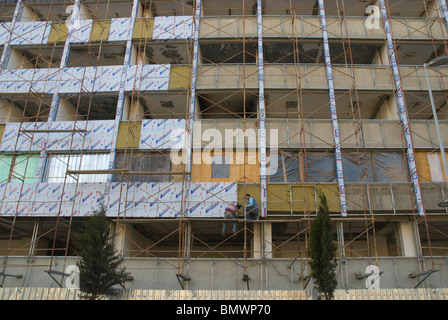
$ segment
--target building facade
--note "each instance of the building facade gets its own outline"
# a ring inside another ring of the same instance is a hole
[[[447,288],[448,220],[446,208],[437,205],[448,194],[446,162],[441,145],[448,138],[447,67],[430,62],[447,54],[448,12],[445,0],[427,1],[288,0],[70,1],[1,1],[0,154],[2,201],[0,205],[0,285],[6,287],[64,287],[70,269],[77,261],[73,242],[74,234],[82,232],[85,219],[103,202],[115,235],[115,244],[133,278],[123,286],[136,289],[244,289],[297,290],[313,288],[308,262],[309,227],[318,212],[322,194],[327,200],[338,250],[338,289],[405,288]],[[247,221],[242,210],[236,221],[225,220],[224,209],[231,204],[246,204],[245,195],[250,194],[258,205],[260,219]]]

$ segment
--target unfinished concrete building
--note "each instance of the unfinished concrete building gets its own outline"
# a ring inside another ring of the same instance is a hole
[[[319,193],[327,196],[338,258],[338,289],[401,288],[448,288],[448,218],[446,209],[438,204],[448,194],[446,160],[441,151],[448,136],[447,67],[433,60],[447,55],[448,11],[445,0],[391,0],[369,1],[347,0],[201,0],[153,1],[149,0],[33,1],[1,1],[0,50],[1,54],[0,101],[0,287],[63,287],[68,267],[76,264],[73,243],[74,234],[82,231],[84,219],[103,201],[115,235],[115,244],[133,278],[122,285],[129,289],[311,290],[308,244],[310,226],[319,208]],[[241,212],[235,233],[229,220],[225,234],[221,233],[225,206],[234,203],[243,204],[247,192],[257,200],[260,219],[248,222]]]

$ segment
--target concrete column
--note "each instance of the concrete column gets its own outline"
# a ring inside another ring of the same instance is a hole
[[[29,251],[28,256],[28,262],[31,262],[29,261],[35,254],[35,250],[37,245],[38,239],[39,230],[42,223],[41,219],[37,219],[34,223],[33,233],[31,239]]]
[[[383,44],[377,51],[375,54],[374,58],[372,60],[372,64],[377,65],[389,65],[389,60],[387,50],[387,48],[385,44]]]
[[[130,115],[131,103],[131,97],[129,96],[125,96],[124,99],[122,114],[122,120],[129,120]]]
[[[202,119],[202,115],[199,103],[199,101],[197,98],[195,101],[195,120],[200,120]]]
[[[3,51],[1,55],[0,62],[0,71],[4,71],[4,69],[8,67],[7,66],[10,56],[11,50],[11,48],[8,40],[3,47]],[[22,0],[18,0],[17,2],[16,0],[16,6],[14,12],[14,13],[12,20],[14,26],[17,21],[20,21],[24,7],[24,4]],[[12,34],[11,36],[10,34],[9,39],[10,41]]]
[[[112,231],[113,229],[114,235],[114,247],[118,254],[123,255],[125,254],[125,242],[126,224],[115,222],[113,222],[111,226]]]
[[[254,232],[252,241],[253,257],[257,259],[264,258],[272,258],[272,223],[254,223]]]
[[[76,113],[76,107],[68,100],[61,99],[59,103],[58,111],[56,115],[55,121],[69,121],[82,120],[85,118],[81,115]]]
[[[17,50],[13,49],[11,49],[9,60],[7,64],[7,69],[11,70],[12,69],[34,69],[34,65],[29,61],[28,61],[26,57],[20,54]]]
[[[4,124],[10,122],[19,122],[22,120],[23,116],[23,111],[14,105],[14,103],[10,102],[6,99],[0,99],[0,124]]]
[[[140,120],[144,119],[144,109],[140,101],[141,100],[131,100],[128,96],[129,102],[128,100],[126,101],[129,105],[128,117],[126,118],[129,120]],[[123,118],[125,115],[126,114],[123,114]]]
[[[187,221],[183,223],[183,230],[184,228],[183,234],[184,240],[183,251],[183,260],[189,259],[191,257],[192,239],[192,222],[188,221]],[[185,269],[183,273],[186,273]]]
[[[413,222],[407,221],[398,222],[398,235],[400,243],[401,251],[401,255],[407,257],[413,257],[417,256],[418,251],[416,245]]]
[[[79,16],[79,20],[82,20],[93,19],[92,15],[90,13],[81,2],[79,12],[78,18]]]
[[[389,97],[391,98],[385,100],[383,104],[382,104],[378,113],[376,119],[398,120],[398,113],[396,96],[394,95],[393,95]]]
[[[262,241],[261,228],[261,224],[259,223],[254,223],[253,226],[253,237],[251,245],[253,254],[253,258],[259,259],[262,255],[262,247],[261,243]]]
[[[30,22],[39,21],[39,18],[32,12],[30,8],[25,5],[24,6],[21,15],[20,22]]]
[[[432,2],[429,6],[426,11],[426,16],[429,18],[433,18],[439,15],[438,2],[438,0],[434,0],[436,1],[432,1]]]
[[[262,224],[263,228],[263,251],[264,249],[263,257],[268,258],[272,258],[272,223],[264,223]]]

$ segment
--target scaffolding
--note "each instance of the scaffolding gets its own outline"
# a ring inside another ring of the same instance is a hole
[[[258,264],[267,267],[259,274],[264,289],[270,289],[268,261],[284,258],[288,269],[300,279],[293,289],[309,289],[308,241],[310,226],[319,209],[319,193],[328,198],[337,246],[339,287],[349,289],[353,276],[346,259],[365,258],[365,267],[375,266],[383,275],[381,257],[416,256],[419,268],[411,276],[419,287],[440,267],[440,257],[446,257],[448,228],[445,210],[435,205],[448,191],[442,172],[422,65],[437,57],[446,55],[447,9],[445,1],[377,1],[366,10],[366,4],[352,0],[264,0],[129,1],[113,0],[80,2],[51,0],[40,3],[24,1],[2,2],[0,38],[2,42],[0,100],[3,136],[0,146],[0,165],[9,171],[2,176],[0,214],[2,262],[0,272],[0,287],[8,283],[10,268],[44,268],[49,275],[62,275],[74,255],[72,239],[99,201],[105,202],[116,236],[116,246],[129,264],[142,258],[156,259],[159,270],[168,269],[182,290],[188,287],[192,277],[189,267],[206,259],[221,259],[236,266],[244,288],[251,289],[251,273]],[[435,101],[444,131],[448,130],[446,106],[446,67],[430,69],[430,82],[435,85]],[[242,211],[236,220],[224,220],[224,208],[233,203],[243,204],[246,193],[256,198],[261,219],[249,222]],[[209,128],[224,136],[223,146],[231,139],[232,147],[223,151],[206,139]],[[229,228],[235,221],[238,231],[221,235],[223,222]],[[242,131],[242,136],[226,137],[226,129]],[[27,255],[26,264],[15,264],[14,256]],[[37,256],[49,257],[43,265],[32,263]],[[171,161],[180,151],[183,160],[176,164]],[[49,199],[41,198],[51,187],[54,195]],[[274,130],[278,130],[278,146],[273,147]],[[274,156],[279,170],[271,172]],[[23,281],[25,286],[31,279],[26,275]],[[378,27],[370,27],[372,18]]]

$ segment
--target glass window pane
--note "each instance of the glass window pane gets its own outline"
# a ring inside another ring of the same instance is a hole
[[[36,176],[38,164],[39,164],[40,156],[39,154],[32,154],[28,155],[16,155],[14,167],[13,172],[11,178],[11,182],[37,182]]]
[[[225,156],[219,155],[217,156],[213,156],[212,161],[212,178],[229,178],[230,174],[230,160],[228,156]]]
[[[0,183],[4,183],[8,182],[9,175],[13,157],[12,155],[1,155],[0,158]]]
[[[68,155],[64,154],[60,154],[49,157],[48,161],[47,161],[45,177],[47,182],[56,182],[63,183],[64,181],[69,182],[76,182],[76,179],[68,175],[66,180],[64,180],[68,166],[72,170],[107,170],[109,163],[109,153],[99,154],[101,153],[94,153],[92,154],[74,154]],[[109,175],[107,174],[80,174],[75,176],[78,178],[78,182],[106,182]]]

